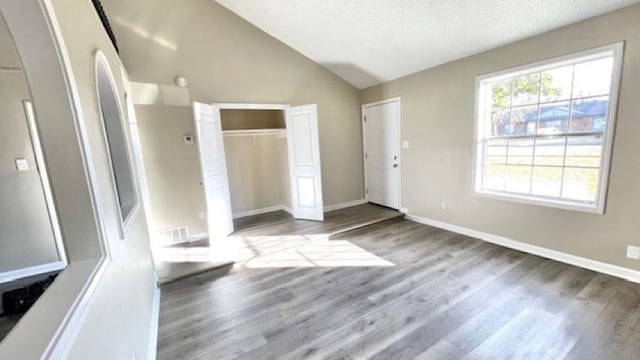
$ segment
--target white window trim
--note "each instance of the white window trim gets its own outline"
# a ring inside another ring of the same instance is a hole
[[[603,215],[605,208],[616,119],[624,51],[624,41],[565,55],[476,77],[473,143],[472,196],[480,197],[518,203],[576,211]],[[609,94],[609,104],[607,118],[607,125],[604,135],[602,162],[599,175],[600,180],[597,197],[595,203],[583,203],[560,199],[548,199],[537,196],[479,189],[479,178],[483,173],[481,168],[483,151],[480,147],[484,135],[480,126],[480,114],[484,114],[481,108],[483,105],[481,87],[483,81],[489,79],[496,80],[505,79],[574,63],[578,60],[583,61],[598,57],[607,52],[611,52],[613,56],[613,66],[611,86]]]
[[[124,239],[127,231],[133,219],[135,219],[140,209],[140,200],[138,194],[134,172],[133,161],[129,150],[130,136],[127,130],[126,119],[122,110],[120,102],[124,98],[121,98],[116,85],[115,78],[111,70],[111,68],[106,56],[102,51],[97,50],[94,55],[94,77],[96,92],[96,96],[98,100],[99,112],[99,116],[101,121],[103,137],[106,149],[112,186],[114,192],[116,196],[117,209],[120,222],[120,238]],[[127,158],[133,195],[135,202],[128,214],[123,214],[119,197],[120,195],[116,183],[115,169],[113,162],[111,146],[107,135],[106,120],[104,117],[99,89],[99,81],[98,77],[99,67],[103,68],[106,74],[115,98],[118,113],[120,120],[120,127],[127,146],[124,150]]]

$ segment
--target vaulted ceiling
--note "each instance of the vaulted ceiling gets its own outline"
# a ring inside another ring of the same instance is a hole
[[[364,88],[529,37],[636,3],[640,0],[406,0],[215,0],[219,3],[277,39],[322,65],[358,88]]]

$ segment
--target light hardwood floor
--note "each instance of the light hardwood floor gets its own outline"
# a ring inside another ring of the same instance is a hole
[[[292,236],[308,237],[307,241],[341,242],[344,247],[309,247],[306,253],[315,253],[315,259],[337,258],[327,263],[311,261],[295,266],[274,267],[267,261],[252,267],[241,265],[212,274],[205,274],[168,285],[162,288],[158,350],[159,359],[432,359],[637,359],[640,353],[640,285],[598,273],[512,250],[446,231],[404,220],[376,225],[328,240],[308,235],[326,234],[328,224],[296,221],[286,217],[275,215],[246,223],[236,236],[274,241]],[[381,259],[375,266],[361,259]],[[286,251],[295,252],[302,243]],[[340,258],[350,266],[339,266]],[[332,216],[337,222],[342,216]]]

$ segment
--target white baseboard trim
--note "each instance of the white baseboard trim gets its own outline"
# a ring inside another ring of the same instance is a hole
[[[406,219],[423,224],[443,229],[482,240],[487,242],[539,256],[583,268],[624,279],[636,283],[640,283],[640,271],[630,269],[557,251],[535,245],[525,243],[500,236],[483,232],[436,220],[426,218],[407,213]]]
[[[283,205],[277,205],[275,206],[267,207],[263,208],[250,210],[239,212],[233,213],[233,219],[249,216],[272,212],[281,210],[285,210]]]
[[[159,286],[157,286],[157,283],[154,283],[155,288],[153,301],[152,308],[151,321],[149,342],[148,347],[148,354],[147,358],[150,360],[155,360],[156,358],[158,331],[159,317],[160,299],[161,291]]]
[[[293,215],[293,211],[291,207],[284,205],[282,206],[282,210],[286,212],[291,215]]]
[[[205,232],[206,233],[201,233],[190,235],[188,241],[191,242],[207,239],[209,235]]]
[[[366,199],[357,199],[359,200],[355,200],[338,204],[326,206],[323,208],[324,212],[327,212],[341,209],[355,206],[364,204],[368,202]]]
[[[8,272],[0,273],[0,284],[21,279],[32,276],[34,276],[56,271],[62,270],[66,267],[66,263],[62,261],[56,262],[40,265],[30,267],[22,269],[10,271]]]

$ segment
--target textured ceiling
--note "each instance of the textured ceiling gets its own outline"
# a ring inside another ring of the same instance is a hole
[[[506,44],[636,3],[640,0],[216,0],[216,1],[274,37],[332,71],[358,88],[364,88]]]

